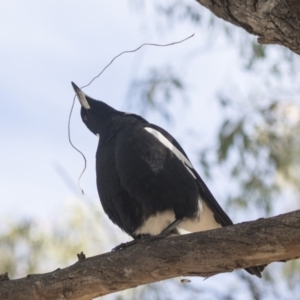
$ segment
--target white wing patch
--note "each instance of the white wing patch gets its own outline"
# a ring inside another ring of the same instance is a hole
[[[184,165],[186,168],[195,179],[196,179],[196,177],[189,167],[184,164]]]
[[[163,145],[169,149],[176,155],[178,159],[182,161],[182,162],[186,168],[194,178],[196,178],[192,171],[190,170],[194,169],[192,164],[191,163],[180,150],[179,150],[166,138],[158,131],[154,129],[149,127],[145,127],[144,129],[157,138]]]

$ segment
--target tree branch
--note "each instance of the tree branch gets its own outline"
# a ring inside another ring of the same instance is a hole
[[[300,54],[300,11],[299,0],[287,0],[283,1],[279,0],[196,0],[201,4],[207,8],[217,16],[235,25],[243,28],[250,33],[258,36],[258,42],[262,44],[279,44],[288,48],[298,54]]]
[[[261,219],[215,230],[143,242],[120,251],[108,253],[81,260],[73,265],[64,269],[45,274],[37,275],[15,280],[0,281],[0,299],[13,300],[17,299],[53,300],[61,299],[84,300],[149,283],[180,276],[201,276],[206,277],[224,272],[228,272],[234,269],[266,264],[277,261],[294,259],[300,257],[300,210],[267,219]]]

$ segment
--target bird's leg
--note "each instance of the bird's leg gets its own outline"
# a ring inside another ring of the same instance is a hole
[[[173,232],[172,231],[176,230],[176,228],[178,225],[182,220],[181,219],[177,219],[174,221],[169,225],[157,236],[158,238],[161,237],[165,237],[169,235],[169,234]]]
[[[115,251],[127,248],[140,242],[145,240],[146,241],[158,239],[166,237],[173,231],[176,231],[177,234],[178,232],[176,229],[176,228],[181,221],[181,219],[177,219],[174,221],[163,230],[160,234],[155,236],[145,235],[139,235],[134,238],[134,240],[124,243],[121,244],[112,249],[112,251]]]

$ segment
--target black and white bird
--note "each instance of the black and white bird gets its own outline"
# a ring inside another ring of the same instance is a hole
[[[176,232],[180,229],[192,232],[204,231],[232,225],[232,221],[220,206],[204,182],[196,171],[185,152],[179,144],[168,132],[156,125],[150,123],[139,115],[118,111],[101,101],[95,100],[85,94],[82,90],[72,83],[74,89],[81,104],[81,116],[83,121],[92,133],[100,137],[96,157],[96,169],[98,193],[104,210],[113,223],[117,225],[134,239],[144,235],[166,235],[172,232]],[[264,267],[252,267],[246,271],[261,278],[260,272]]]

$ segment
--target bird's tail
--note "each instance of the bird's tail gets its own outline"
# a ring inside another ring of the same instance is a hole
[[[202,212],[198,221],[192,220],[186,220],[179,224],[179,228],[183,229],[189,232],[196,232],[203,231],[220,228],[222,227],[222,225],[216,221],[215,217],[212,211],[208,208],[207,204],[203,201],[202,204]],[[250,267],[245,269],[247,272],[260,278],[262,278],[261,273],[264,269],[267,266],[263,265],[262,266],[258,266]],[[223,224],[223,226],[228,226],[229,224],[227,225]]]
[[[265,265],[260,265],[262,266],[258,266],[247,268],[245,270],[252,275],[255,275],[260,278],[262,277],[261,274],[261,273],[264,269],[267,266]]]

